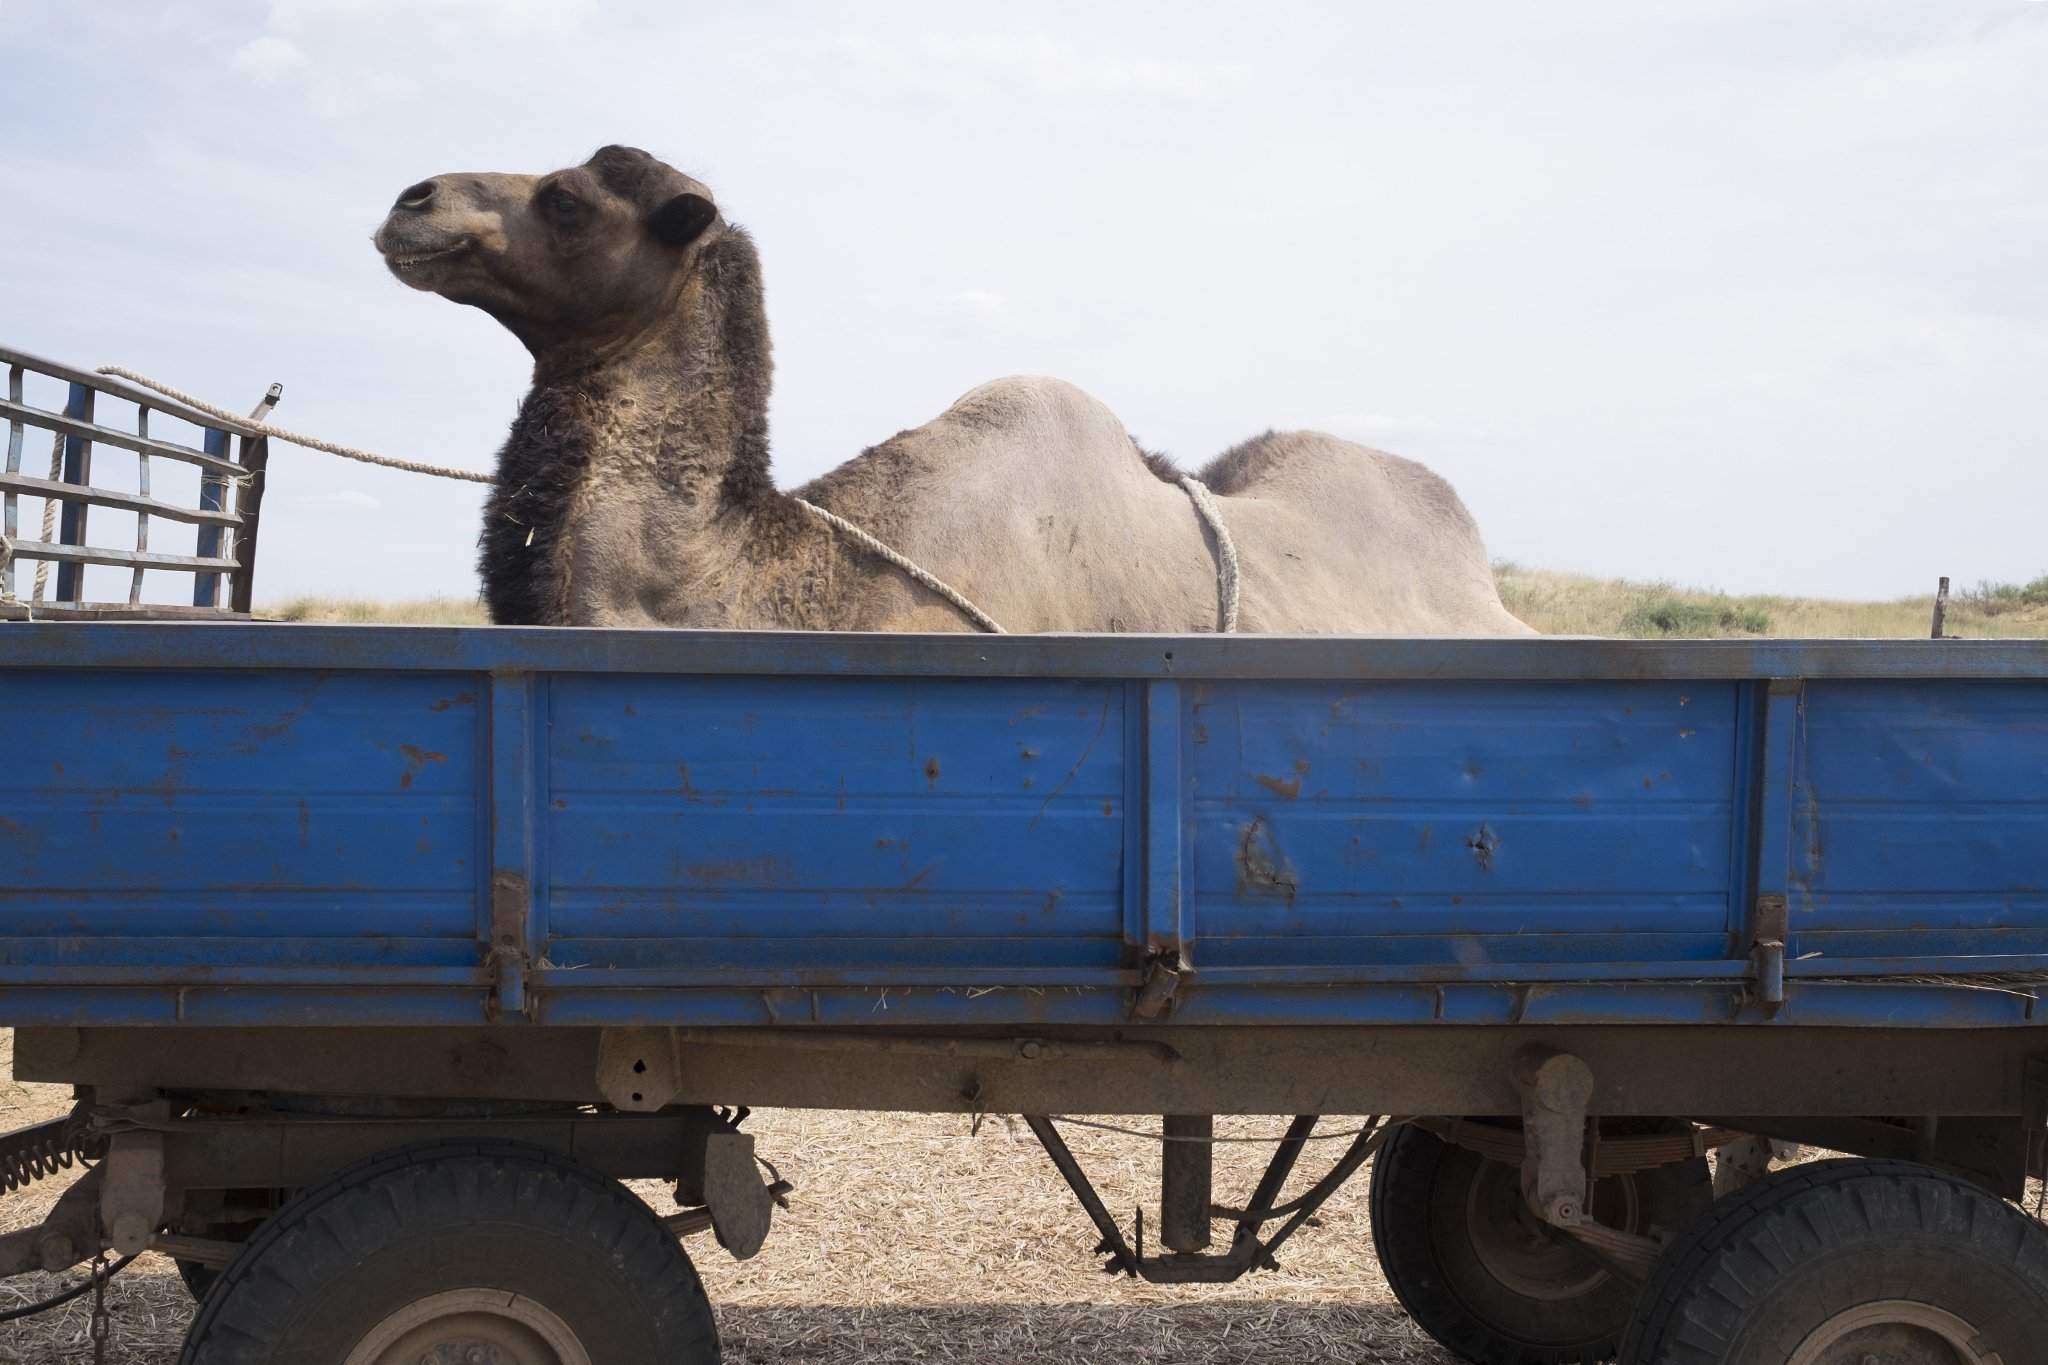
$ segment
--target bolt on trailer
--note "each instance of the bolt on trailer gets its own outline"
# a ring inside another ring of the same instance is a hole
[[[16,1029],[16,1075],[78,1087],[70,1116],[0,1138],[0,1183],[11,1192],[90,1163],[39,1223],[0,1235],[0,1275],[162,1251],[200,1298],[185,1361],[483,1359],[538,1365],[718,1359],[717,1333],[685,1239],[751,1257],[791,1192],[745,1125],[750,1106],[1022,1115],[1075,1195],[1076,1252],[1155,1283],[1226,1281],[1272,1269],[1295,1237],[1370,1237],[1401,1303],[1457,1356],[1496,1365],[1620,1358],[1634,1365],[2011,1365],[2036,1359],[2048,1320],[2048,1234],[2019,1207],[2048,1128],[2048,643],[926,636],[291,626],[250,622],[50,622],[0,624],[0,1025]],[[1162,1143],[1157,1208],[1120,1218],[1062,1135],[1079,1121],[1145,1129]],[[1215,1115],[1280,1115],[1285,1131],[1251,1190],[1217,1187]],[[1371,1160],[1370,1228],[1309,1222]],[[619,1182],[668,1181],[683,1212],[661,1219]],[[1787,1143],[1850,1155],[1772,1169]]]

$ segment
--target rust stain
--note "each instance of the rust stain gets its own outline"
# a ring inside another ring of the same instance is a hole
[[[1595,801],[1591,792],[1582,792],[1571,798],[1572,804],[1580,810],[1589,810]]]
[[[1114,816],[1114,803],[1110,800],[1104,800],[1102,807],[1103,816]]]
[[[398,747],[407,764],[406,770],[401,777],[399,785],[401,789],[409,788],[419,773],[430,763],[447,763],[446,753],[423,749],[409,744],[400,744]]]
[[[1418,839],[1417,852],[1426,852],[1431,846],[1433,842],[1433,826],[1426,825],[1422,829]]]
[[[1680,738],[1691,738],[1698,732],[1693,728],[1681,728],[1678,733]]]
[[[467,692],[461,692],[452,697],[439,699],[432,703],[430,709],[437,713],[445,712],[455,706],[462,705],[475,705],[475,693]]]
[[[936,784],[941,774],[941,767],[936,757],[929,757],[924,766],[924,773],[929,784]]]
[[[1295,872],[1272,843],[1270,832],[1263,818],[1255,818],[1242,830],[1237,860],[1239,871],[1238,894],[1279,895],[1292,905],[1298,889]]]
[[[1260,785],[1281,798],[1291,800],[1298,798],[1302,783],[1299,777],[1289,780],[1285,780],[1269,775],[1259,774],[1256,779]]]

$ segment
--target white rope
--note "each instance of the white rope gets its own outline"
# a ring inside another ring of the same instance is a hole
[[[1236,633],[1238,628],[1240,591],[1239,561],[1233,540],[1222,517],[1221,511],[1208,487],[1192,475],[1185,475],[1179,481],[1216,540],[1218,553],[1219,630],[1223,633]]]
[[[41,538],[45,544],[54,541],[58,499],[46,496],[42,511]],[[44,601],[51,560],[38,560],[31,598],[31,604],[39,605]],[[50,468],[48,478],[50,482],[60,481],[62,474],[63,433],[57,433],[53,439]],[[10,543],[10,556],[13,549]]]
[[[796,504],[877,557],[895,566],[914,581],[947,600],[984,631],[991,633],[1006,633],[1002,626],[965,596],[899,552],[847,520],[804,499],[792,497]]]
[[[295,445],[369,464],[440,477],[482,483],[495,483],[495,475],[462,469],[394,458],[296,433],[217,407],[161,382],[122,367],[102,365],[96,373],[123,379],[161,394],[198,411],[231,424],[239,432],[264,435]]]
[[[482,483],[496,482],[492,474],[388,457],[254,421],[122,366],[101,366],[96,372],[129,381],[231,425],[236,431],[273,437],[288,443],[369,464],[433,476]],[[990,633],[1006,633],[1001,625],[964,595],[888,545],[843,518],[801,498],[793,498],[797,505],[956,607],[979,628]],[[1179,481],[1217,542],[1218,560],[1219,631],[1236,633],[1239,613],[1239,562],[1234,544],[1210,489],[1191,475]],[[39,563],[34,598],[40,602],[47,576],[48,560]],[[50,539],[54,503],[45,502],[44,540]],[[52,468],[51,479],[60,477],[61,466]],[[12,543],[5,547],[11,557]]]

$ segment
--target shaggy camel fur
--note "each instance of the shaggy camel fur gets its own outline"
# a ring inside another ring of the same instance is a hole
[[[533,352],[535,377],[503,448],[480,542],[485,599],[496,622],[588,625],[953,631],[973,628],[953,606],[820,523],[772,483],[767,425],[771,362],[757,250],[745,232],[722,219],[707,187],[636,149],[607,146],[581,165],[542,176],[448,173],[405,189],[374,240],[401,282],[489,312]],[[1169,467],[1143,453],[1106,406],[1058,379],[1009,377],[974,389],[937,418],[871,448],[797,493],[869,531],[957,588],[1012,631],[1212,631],[1218,624],[1216,546]],[[1500,604],[1477,528],[1450,486],[1420,465],[1316,432],[1268,433],[1234,448],[1200,472],[1217,496],[1242,561],[1241,628],[1249,631],[1450,634],[1528,633]]]

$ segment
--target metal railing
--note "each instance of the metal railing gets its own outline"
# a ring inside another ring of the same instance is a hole
[[[268,436],[256,428],[281,398],[282,385],[272,385],[245,425],[237,427],[127,383],[0,347],[0,364],[7,370],[7,393],[0,409],[8,424],[5,468],[0,473],[0,619],[232,617],[250,614],[257,536],[268,455]],[[101,487],[94,479],[94,449],[103,447],[103,476],[109,450],[133,456],[132,488]],[[93,509],[134,517],[133,547],[93,541]],[[87,591],[89,565],[129,569],[125,601],[96,599]],[[30,430],[49,433],[51,469],[45,478],[23,470],[25,433]],[[194,527],[190,554],[150,548],[152,522]],[[133,431],[105,424],[95,416],[104,398],[134,405]],[[174,462],[176,477],[159,465],[158,481],[184,484],[190,492],[182,502],[152,491],[152,460]],[[197,445],[170,440],[151,430],[152,416],[197,429]],[[21,500],[42,500],[42,532],[24,537],[20,522]],[[65,386],[62,410],[29,402],[31,382],[43,387]],[[146,574],[172,574],[171,601],[146,601]]]

